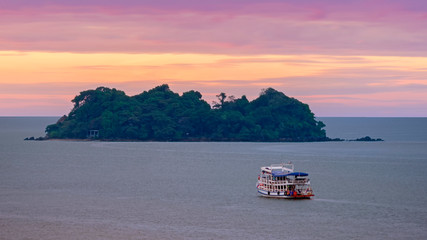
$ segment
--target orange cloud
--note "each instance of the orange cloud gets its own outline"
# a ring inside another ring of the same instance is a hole
[[[49,102],[61,103],[62,109],[56,108],[56,115],[61,115],[69,111],[71,99],[81,91],[100,86],[115,87],[124,91],[130,96],[167,82],[174,91],[183,92],[193,89],[200,91],[208,102],[215,100],[215,95],[222,92],[239,97],[244,94],[250,99],[255,99],[263,88],[273,87],[290,96],[295,96],[315,107],[315,113],[325,116],[333,104],[349,107],[363,105],[392,108],[406,107],[412,104],[421,108],[417,113],[427,114],[423,109],[426,105],[425,96],[427,87],[427,77],[426,72],[427,58],[417,57],[340,56],[318,55],[265,55],[241,56],[206,54],[140,54],[106,53],[93,54],[85,53],[41,52],[8,52],[0,52],[0,111],[1,115],[10,115],[13,108],[24,110],[27,103],[27,111],[35,104],[46,107],[45,111],[41,110],[40,115],[51,114],[53,107]],[[366,112],[377,113],[370,110]],[[400,111],[396,110],[396,116]]]

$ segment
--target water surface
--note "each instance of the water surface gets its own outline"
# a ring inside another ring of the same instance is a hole
[[[22,141],[27,136],[41,136],[46,125],[55,122],[56,118],[0,118],[0,239],[263,239],[409,239],[427,239],[427,138],[418,133],[426,130],[427,119],[374,119],[334,118],[322,119],[333,136],[344,138],[355,138],[367,136],[384,138],[385,142],[266,143],[194,143],[49,141]],[[301,201],[265,198],[258,196],[255,186],[260,165],[293,161],[297,171],[308,171],[316,195],[313,199]],[[413,126],[412,133],[401,129],[412,129],[408,126]],[[413,124],[420,121],[420,125]]]

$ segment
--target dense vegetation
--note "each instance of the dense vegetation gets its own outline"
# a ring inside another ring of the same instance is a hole
[[[167,141],[318,141],[329,140],[326,136],[323,122],[315,120],[314,115],[310,110],[308,105],[286,95],[271,88],[262,91],[257,99],[250,101],[244,96],[237,99],[224,93],[218,95],[218,102],[211,107],[206,101],[202,100],[202,95],[196,91],[188,91],[180,95],[171,91],[168,85],[163,85],[129,98],[123,91],[102,87],[92,90],[83,91],[72,100],[74,107],[68,116],[64,116],[55,124],[46,127],[47,138],[70,138],[83,139],[87,138],[89,130],[99,130],[99,139],[114,140],[144,140]]]

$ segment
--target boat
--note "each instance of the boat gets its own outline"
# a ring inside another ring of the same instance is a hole
[[[294,171],[294,166],[290,161],[289,163],[273,164],[269,166],[261,167],[261,172],[258,178],[257,186],[258,192],[261,196],[268,197],[276,198],[295,199],[309,199],[314,196],[313,191],[310,185],[310,180],[308,177],[308,173]]]

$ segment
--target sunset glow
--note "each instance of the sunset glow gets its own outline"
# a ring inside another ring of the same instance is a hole
[[[262,89],[272,87],[308,104],[316,116],[427,116],[427,7],[425,1],[358,1],[350,3],[332,0],[319,2],[314,0],[292,1],[270,0],[260,2],[249,0],[204,2],[159,0],[155,1],[8,1],[0,4],[0,116],[38,116],[67,114],[72,107],[71,99],[81,91],[102,86],[123,90],[130,96],[167,82],[173,91],[181,93],[190,90],[200,91],[207,102],[211,103],[220,91],[238,97],[245,95],[250,99],[256,98]]]

